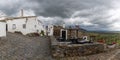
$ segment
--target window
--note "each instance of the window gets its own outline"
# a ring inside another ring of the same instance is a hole
[[[12,28],[15,29],[16,29],[16,24],[13,24]]]
[[[38,26],[34,25],[35,28]]]
[[[48,29],[48,26],[46,26],[46,29]]]
[[[36,31],[39,33],[39,30]]]
[[[26,29],[26,24],[23,24],[23,28]]]

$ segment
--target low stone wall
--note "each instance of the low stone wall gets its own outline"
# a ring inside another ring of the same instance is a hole
[[[68,57],[81,56],[93,54],[99,53],[104,51],[104,46],[105,45],[96,43],[92,44],[70,44],[66,45],[62,43],[62,45],[60,44],[61,45],[57,44],[59,45],[53,45],[52,47],[52,51],[53,57],[60,57],[58,58],[63,57]]]

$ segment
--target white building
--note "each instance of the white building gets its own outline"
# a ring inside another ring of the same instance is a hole
[[[54,30],[53,31],[54,27],[53,25],[48,25],[46,28],[47,32],[48,37],[49,36],[53,36]]]
[[[16,32],[20,32],[24,35],[31,33],[39,33],[40,34],[43,30],[44,34],[46,31],[42,23],[42,22],[37,19],[37,16],[25,16],[21,17],[12,17],[4,19],[5,20],[7,24],[7,28],[8,32],[14,32],[12,33]]]
[[[54,35],[58,36],[58,35],[61,36],[63,36],[61,34],[63,33],[61,32],[65,30],[62,28],[66,28],[64,26],[54,25],[50,24],[52,25],[47,25],[46,29],[48,37],[49,36],[54,36]],[[57,34],[57,35],[56,35],[56,34]]]
[[[0,37],[6,37],[6,25],[5,21],[0,20]]]

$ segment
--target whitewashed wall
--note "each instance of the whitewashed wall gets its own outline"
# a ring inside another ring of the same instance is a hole
[[[40,33],[42,29],[45,33],[45,30],[42,23],[39,22],[35,19],[37,18],[28,18],[27,23],[27,27],[26,25],[27,28],[26,33],[36,32]],[[36,24],[36,28],[35,26]]]
[[[4,22],[0,22],[0,37],[6,37],[6,23]]]
[[[48,25],[48,26],[47,30],[48,36],[53,36],[54,31],[52,30],[54,29],[53,25]]]
[[[16,19],[12,20],[9,20],[7,21],[8,29],[9,32],[21,31],[25,30],[23,28],[23,24],[25,24],[25,20],[27,19]],[[13,24],[17,25],[16,26],[16,29],[13,29]]]
[[[45,31],[45,29],[43,27],[42,23],[40,23],[35,19],[37,18],[28,18],[26,21],[26,18],[21,18],[19,19],[9,20],[7,21],[8,27],[8,31],[11,32],[19,31],[20,32],[24,35],[28,34],[29,33],[40,33],[42,29],[43,30]],[[13,29],[13,24],[16,24],[16,29]],[[23,28],[23,24],[26,24],[26,28]],[[36,28],[35,26],[36,24]]]

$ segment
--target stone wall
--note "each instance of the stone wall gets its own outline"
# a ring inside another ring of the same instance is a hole
[[[69,57],[82,56],[93,54],[99,53],[104,51],[104,45],[102,44],[72,44],[68,45],[62,44],[64,45],[56,45],[52,46],[52,51],[53,57]]]

